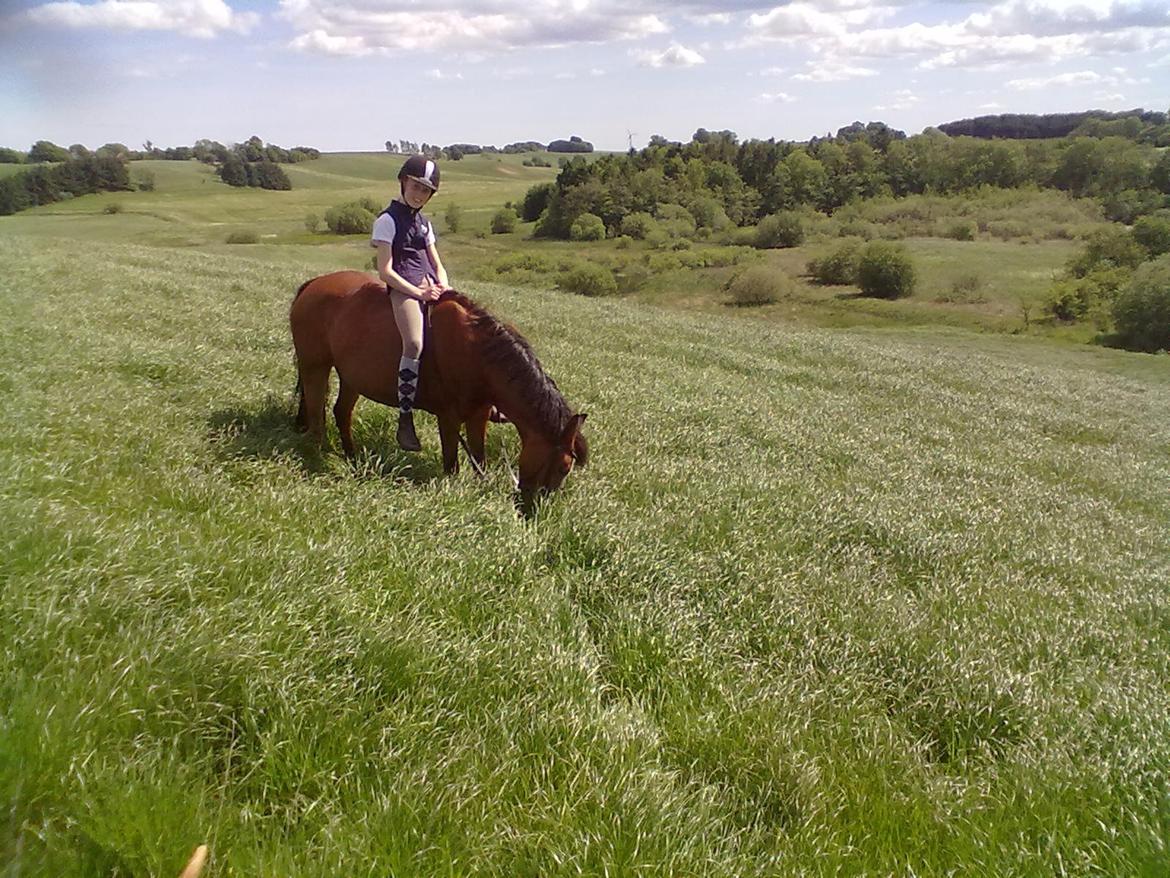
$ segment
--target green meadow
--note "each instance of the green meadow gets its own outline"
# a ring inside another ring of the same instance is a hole
[[[0,219],[0,391],[6,418],[0,437],[0,827],[0,873],[9,876],[176,876],[197,843],[211,846],[207,876],[1166,876],[1170,861],[1170,358],[1113,351],[1026,322],[1022,310],[1075,248],[1074,241],[910,238],[924,281],[911,300],[880,304],[799,280],[803,260],[829,240],[815,235],[799,250],[743,255],[789,268],[798,284],[790,300],[760,309],[729,308],[721,285],[734,267],[669,268],[620,298],[590,299],[554,290],[555,273],[498,271],[510,251],[615,264],[644,256],[637,245],[545,243],[485,231],[494,209],[556,173],[492,157],[447,164],[434,216],[457,200],[469,222],[440,245],[458,287],[525,333],[573,407],[586,412],[592,460],[528,522],[516,515],[502,458],[519,452],[513,428],[491,427],[488,478],[442,476],[433,417],[421,416],[422,455],[395,449],[392,412],[365,400],[356,411],[357,461],[309,445],[291,426],[294,373],[286,313],[295,287],[320,271],[369,264],[366,241],[306,231],[303,216],[364,195],[387,199],[394,156],[333,155],[289,168],[293,191],[230,190],[194,163],[133,163],[155,173],[155,191],[87,196]],[[952,296],[959,271],[983,278],[962,302]],[[238,229],[256,229],[260,244],[226,245]]]

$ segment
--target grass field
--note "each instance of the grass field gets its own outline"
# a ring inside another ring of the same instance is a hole
[[[178,246],[149,214],[87,215],[84,199],[0,221],[0,384],[7,424],[0,436],[0,792],[5,807],[0,856],[4,876],[176,875],[196,843],[211,844],[210,876],[661,875],[1165,876],[1170,862],[1170,359],[948,327],[819,328],[740,312],[665,308],[473,281],[464,290],[524,331],[572,404],[586,411],[593,459],[531,523],[516,517],[499,455],[518,450],[511,428],[492,428],[489,478],[441,478],[434,419],[422,419],[423,455],[403,455],[393,447],[391,411],[364,401],[357,411],[358,463],[311,449],[291,427],[292,366],[286,320],[292,290],[311,274],[369,256],[353,242],[232,247],[192,217],[199,195],[174,192]],[[214,191],[206,215],[266,216],[265,198],[312,198],[309,189],[280,193]],[[165,214],[160,190],[125,197]],[[922,255],[971,244],[923,242]],[[366,164],[333,166],[354,181]]]

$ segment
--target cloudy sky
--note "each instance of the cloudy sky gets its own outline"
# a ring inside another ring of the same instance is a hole
[[[335,150],[381,149],[385,139],[494,144],[580,135],[606,150],[643,145],[653,133],[686,141],[697,127],[734,130],[743,138],[808,139],[854,121],[882,120],[913,134],[932,124],[981,114],[1170,107],[1170,0],[803,0],[780,5],[770,0],[185,0],[0,0],[0,145],[27,148],[36,138],[95,147],[110,141],[184,146],[203,136],[231,143],[255,134],[270,142]]]

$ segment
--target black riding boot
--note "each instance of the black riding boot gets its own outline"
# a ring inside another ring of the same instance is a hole
[[[413,406],[419,374],[419,361],[403,357],[400,362],[399,381],[399,401],[400,411],[396,436],[399,446],[404,450],[414,452],[421,451],[422,447],[415,431],[413,420]]]
[[[421,451],[422,447],[415,430],[412,411],[400,411],[398,422],[396,437],[399,447],[405,451],[416,452]]]

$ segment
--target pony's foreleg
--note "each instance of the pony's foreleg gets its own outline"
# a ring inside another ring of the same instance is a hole
[[[348,458],[353,458],[356,453],[351,431],[353,413],[359,394],[342,378],[339,383],[339,393],[333,409],[334,414],[344,452]]]
[[[488,423],[492,406],[489,404],[475,410],[466,420],[467,440],[471,455],[482,471],[485,465],[486,459],[485,447]]]
[[[441,444],[444,473],[451,475],[456,474],[459,469],[459,433],[461,422],[457,415],[449,412],[439,415],[438,422]]]
[[[302,395],[301,406],[305,428],[311,437],[319,444],[324,443],[325,433],[325,403],[328,390],[329,366],[320,366],[306,367],[302,366],[300,371]]]

